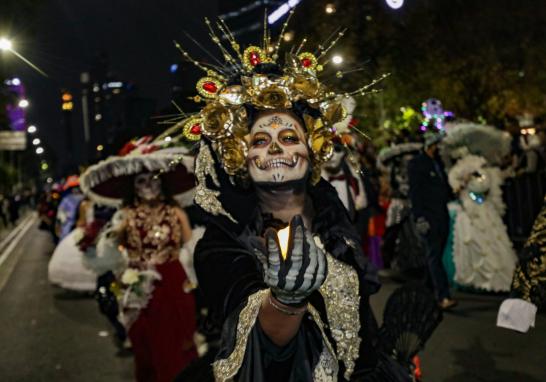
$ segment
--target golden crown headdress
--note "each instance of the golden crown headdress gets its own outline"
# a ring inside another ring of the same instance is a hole
[[[304,50],[307,39],[303,39],[297,47],[293,46],[285,56],[284,63],[280,61],[279,52],[285,31],[294,10],[292,10],[282,27],[277,41],[273,43],[265,19],[262,46],[250,45],[243,50],[224,21],[220,19],[214,28],[210,20],[205,19],[212,40],[220,50],[226,63],[221,67],[204,64],[196,60],[175,41],[176,46],[182,53],[184,57],[207,74],[196,83],[197,96],[193,100],[206,104],[199,113],[191,116],[183,115],[179,121],[157,139],[164,139],[167,135],[173,140],[199,141],[203,137],[211,141],[224,170],[231,176],[246,176],[247,137],[250,128],[248,107],[260,110],[293,110],[302,104],[309,112],[303,113],[302,118],[305,126],[313,164],[313,184],[320,179],[320,165],[329,159],[333,151],[333,139],[337,132],[334,125],[344,119],[347,114],[342,102],[346,97],[363,95],[376,92],[373,86],[388,75],[385,74],[369,83],[349,92],[337,93],[327,87],[319,78],[327,62],[326,55],[343,35],[344,31],[340,32],[326,44],[319,46],[316,54]]]

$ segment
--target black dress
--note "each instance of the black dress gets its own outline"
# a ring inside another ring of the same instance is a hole
[[[295,338],[286,346],[281,348],[273,344],[261,330],[257,317],[260,303],[267,288],[263,281],[261,265],[253,253],[253,244],[266,228],[277,223],[267,217],[263,217],[254,203],[239,204],[239,208],[253,212],[244,226],[233,223],[223,217],[215,217],[210,220],[204,236],[195,249],[195,266],[200,287],[210,311],[209,317],[213,324],[222,329],[222,341],[213,366],[216,380],[258,381],[297,381],[359,379],[376,368],[378,357],[374,348],[376,339],[377,326],[369,304],[369,296],[379,290],[379,283],[373,268],[362,254],[358,236],[349,222],[348,216],[335,191],[327,182],[321,181],[318,185],[307,189],[316,213],[312,226],[312,233],[320,238],[328,255],[328,276],[320,291],[315,291],[309,298],[310,308]]]

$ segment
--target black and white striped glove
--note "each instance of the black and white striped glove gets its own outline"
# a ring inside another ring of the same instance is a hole
[[[317,247],[311,234],[306,231],[301,216],[296,216],[291,220],[286,260],[283,260],[276,230],[271,228],[265,232],[266,246],[266,254],[255,248],[256,255],[262,263],[265,283],[269,286],[275,298],[283,304],[296,306],[303,304],[310,294],[321,287],[327,275],[327,265],[325,253]]]

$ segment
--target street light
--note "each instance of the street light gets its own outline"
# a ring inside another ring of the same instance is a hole
[[[39,145],[41,142],[42,141],[38,138],[34,138],[36,139],[33,139],[32,144],[35,146]]]
[[[35,152],[37,153],[35,154],[42,155],[40,154],[44,153],[44,149],[42,147],[38,147]]]
[[[343,63],[343,57],[340,55],[335,55],[332,57],[332,61],[335,65],[339,65]]]
[[[336,12],[336,9],[334,4],[330,3],[326,5],[325,9],[325,13],[328,14],[332,14]]]
[[[18,104],[19,107],[25,109],[23,108],[27,108],[29,105],[29,101],[26,99],[21,99]]]
[[[293,40],[295,35],[294,31],[288,31],[283,34],[283,39],[285,42],[289,42]]]
[[[97,151],[100,152],[104,150],[104,146],[101,144],[99,144],[96,148]]]
[[[7,50],[11,50],[13,45],[11,40],[5,37],[1,37],[0,40],[0,50],[2,51]]]
[[[35,125],[31,125],[27,128],[27,132],[30,134],[34,134],[37,130],[37,127]]]
[[[401,8],[404,4],[404,0],[386,0],[387,5],[391,8],[393,9],[397,9]]]
[[[6,37],[0,37],[0,51],[8,51],[20,59],[32,68],[41,74],[45,77],[48,77],[46,73],[41,70],[41,69],[31,62],[21,54],[14,49],[13,48],[13,42],[9,39]]]

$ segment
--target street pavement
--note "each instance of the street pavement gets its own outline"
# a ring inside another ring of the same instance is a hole
[[[460,303],[450,312],[444,314],[444,318],[421,354],[423,376],[424,382],[546,382],[546,315],[537,315],[536,328],[525,334],[495,327],[498,308],[504,297],[500,296],[455,292],[454,296]],[[381,292],[372,298],[373,311],[380,313],[390,293],[400,285],[384,280]]]
[[[95,301],[90,297],[67,293],[47,283],[47,265],[54,247],[48,233],[38,230],[36,221],[0,268],[0,295],[0,381],[31,382],[54,381],[103,382],[121,382],[133,380],[131,356],[121,356],[114,345],[109,325],[99,313]],[[425,382],[546,382],[546,316],[538,315],[535,329],[524,335],[495,327],[496,311],[503,297],[456,293],[461,304],[451,313],[447,314],[422,354],[422,366]],[[382,289],[372,300],[373,309],[380,315],[387,297],[398,285],[386,280]]]
[[[109,324],[100,314],[94,299],[89,296],[70,294],[50,285],[47,278],[47,265],[54,247],[48,233],[37,229],[36,222],[0,270],[0,276],[6,272],[5,268],[16,262],[10,277],[0,292],[0,381],[19,382],[49,382],[53,381],[106,382],[132,381],[132,359],[128,357],[116,357],[117,350],[109,333]]]

